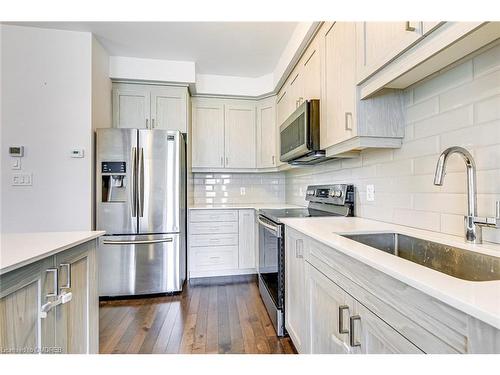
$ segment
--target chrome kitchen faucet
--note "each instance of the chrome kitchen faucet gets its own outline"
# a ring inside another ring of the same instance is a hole
[[[452,146],[443,151],[439,157],[436,168],[434,180],[434,185],[442,186],[445,174],[446,164],[449,156],[455,153],[459,154],[465,162],[467,173],[467,214],[464,218],[465,228],[465,238],[467,242],[479,244],[482,243],[482,226],[500,228],[500,201],[496,201],[496,217],[477,217],[477,202],[476,179],[476,168],[474,160],[471,154],[464,147]]]

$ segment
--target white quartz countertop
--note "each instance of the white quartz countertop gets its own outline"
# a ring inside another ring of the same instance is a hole
[[[303,206],[281,203],[242,203],[240,204],[194,204],[189,206],[189,209],[250,209],[257,209],[255,210],[264,209],[279,209],[298,208],[302,208]]]
[[[326,218],[288,218],[280,220],[286,225],[316,240],[403,282],[461,311],[500,329],[500,281],[484,281],[478,282],[462,280],[383,252],[341,236],[338,234],[382,232],[394,232],[416,237],[494,256],[500,256],[500,245],[487,243],[480,245],[471,245],[464,242],[463,238],[404,226],[390,224],[361,218],[328,217]]]
[[[50,232],[28,233],[2,233],[0,236],[0,275],[53,255],[57,253],[71,248],[101,236],[106,233],[103,231],[79,231],[75,232]]]

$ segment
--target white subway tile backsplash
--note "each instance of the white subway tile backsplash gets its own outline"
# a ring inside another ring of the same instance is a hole
[[[439,96],[440,110],[443,111],[459,107],[491,96],[500,94],[500,70],[484,75],[468,83],[445,92]]]
[[[474,108],[475,114],[475,122],[480,123],[492,121],[500,118],[500,96],[495,96],[497,97],[490,98],[478,103],[476,103]],[[498,84],[500,85],[500,81]]]
[[[410,123],[426,118],[433,116],[439,112],[439,97],[434,97],[424,101],[408,107],[407,106],[406,121]]]
[[[416,139],[428,137],[433,135],[442,134],[446,132],[462,128],[473,124],[473,105],[468,105],[470,106],[463,107],[437,115],[433,117],[414,123],[414,138]]]
[[[454,67],[441,73],[424,82],[413,89],[413,99],[415,103],[434,96],[451,88],[456,87],[466,82],[472,81],[473,77],[473,65],[471,60]]]
[[[285,190],[287,203],[305,205],[304,195],[307,184],[352,182],[356,188],[356,215],[362,217],[427,229],[460,236],[464,233],[464,216],[466,212],[466,181],[465,164],[459,155],[453,155],[449,160],[443,187],[433,185],[434,172],[439,154],[444,148],[455,145],[464,146],[474,155],[477,167],[478,215],[491,217],[494,213],[495,201],[500,199],[500,44],[485,52],[404,91],[407,110],[405,136],[402,147],[394,150],[372,149],[363,150],[358,158],[323,164],[308,168],[299,168],[286,172]],[[483,239],[500,243],[500,230],[484,228]],[[375,185],[375,201],[366,201],[366,187],[369,183]]]
[[[473,59],[474,69],[474,76],[478,77],[487,73],[500,69],[500,63],[499,65],[500,57],[500,44],[497,43],[497,45],[489,50],[484,52],[477,56]]]

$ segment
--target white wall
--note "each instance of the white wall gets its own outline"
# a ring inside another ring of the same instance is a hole
[[[91,142],[92,135],[91,60],[91,33],[86,33],[1,25],[1,130],[2,174],[1,211],[3,232],[91,230],[92,153]],[[8,145],[25,145],[25,155],[22,159],[22,173],[33,173],[33,186],[13,187],[10,182],[14,171],[10,169],[11,158],[5,157]],[[72,148],[84,149],[86,158],[76,159],[69,157]]]
[[[363,152],[359,158],[333,162],[311,168],[294,169],[286,173],[286,198],[288,203],[306,204],[303,198],[307,184],[336,183],[355,183],[357,191],[357,216],[463,236],[463,217],[466,212],[466,179],[464,162],[456,155],[450,161],[443,187],[433,186],[433,176],[439,153],[449,146],[460,145],[471,151],[476,160],[477,168],[478,214],[482,216],[494,216],[495,201],[500,199],[500,44],[475,57],[462,62],[451,69],[409,89],[406,94],[407,109],[406,134],[401,149],[391,150],[368,150]],[[500,230],[483,229],[484,239],[500,243]],[[366,199],[366,184],[375,184],[375,201],[369,203]]]

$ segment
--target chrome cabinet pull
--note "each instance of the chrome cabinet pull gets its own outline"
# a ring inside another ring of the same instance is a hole
[[[344,328],[344,311],[350,312],[349,311],[349,306],[347,305],[340,305],[338,309],[339,312],[338,331],[341,334],[345,334],[349,333],[349,329]]]
[[[58,295],[58,283],[59,285],[58,276],[58,269],[56,268],[50,268],[46,270],[46,274],[47,274],[51,273],[53,276],[53,281],[52,286],[53,284],[52,292],[46,294],[46,298],[59,296]]]
[[[71,264],[67,263],[61,263],[59,267],[61,270],[61,274],[63,268],[66,268],[66,284],[61,286],[60,289],[70,289],[71,287]]]
[[[226,161],[225,165],[228,166],[229,163],[228,158],[226,155]]]
[[[153,130],[155,127],[155,120],[153,117],[152,121],[152,125],[151,123],[152,126],[151,127]]]
[[[416,29],[415,27],[411,26],[410,21],[406,21],[405,24],[405,30],[410,32],[414,32]]]
[[[352,130],[352,121],[353,117],[352,112],[345,112],[345,130],[353,131]],[[351,121],[348,120],[351,119]]]
[[[273,154],[272,159],[272,165],[275,165],[275,157]]]
[[[149,129],[148,124],[148,119],[146,119],[146,129]]]
[[[297,239],[296,241],[295,254],[296,258],[300,258],[299,259],[303,258],[303,240],[301,239]]]
[[[360,341],[356,341],[355,334],[355,322],[358,321],[360,322],[361,321],[361,317],[359,315],[355,315],[355,316],[350,317],[350,346],[353,347],[357,347],[361,346],[361,342]]]
[[[220,158],[221,167],[222,166],[224,166],[224,159],[222,155]]]

